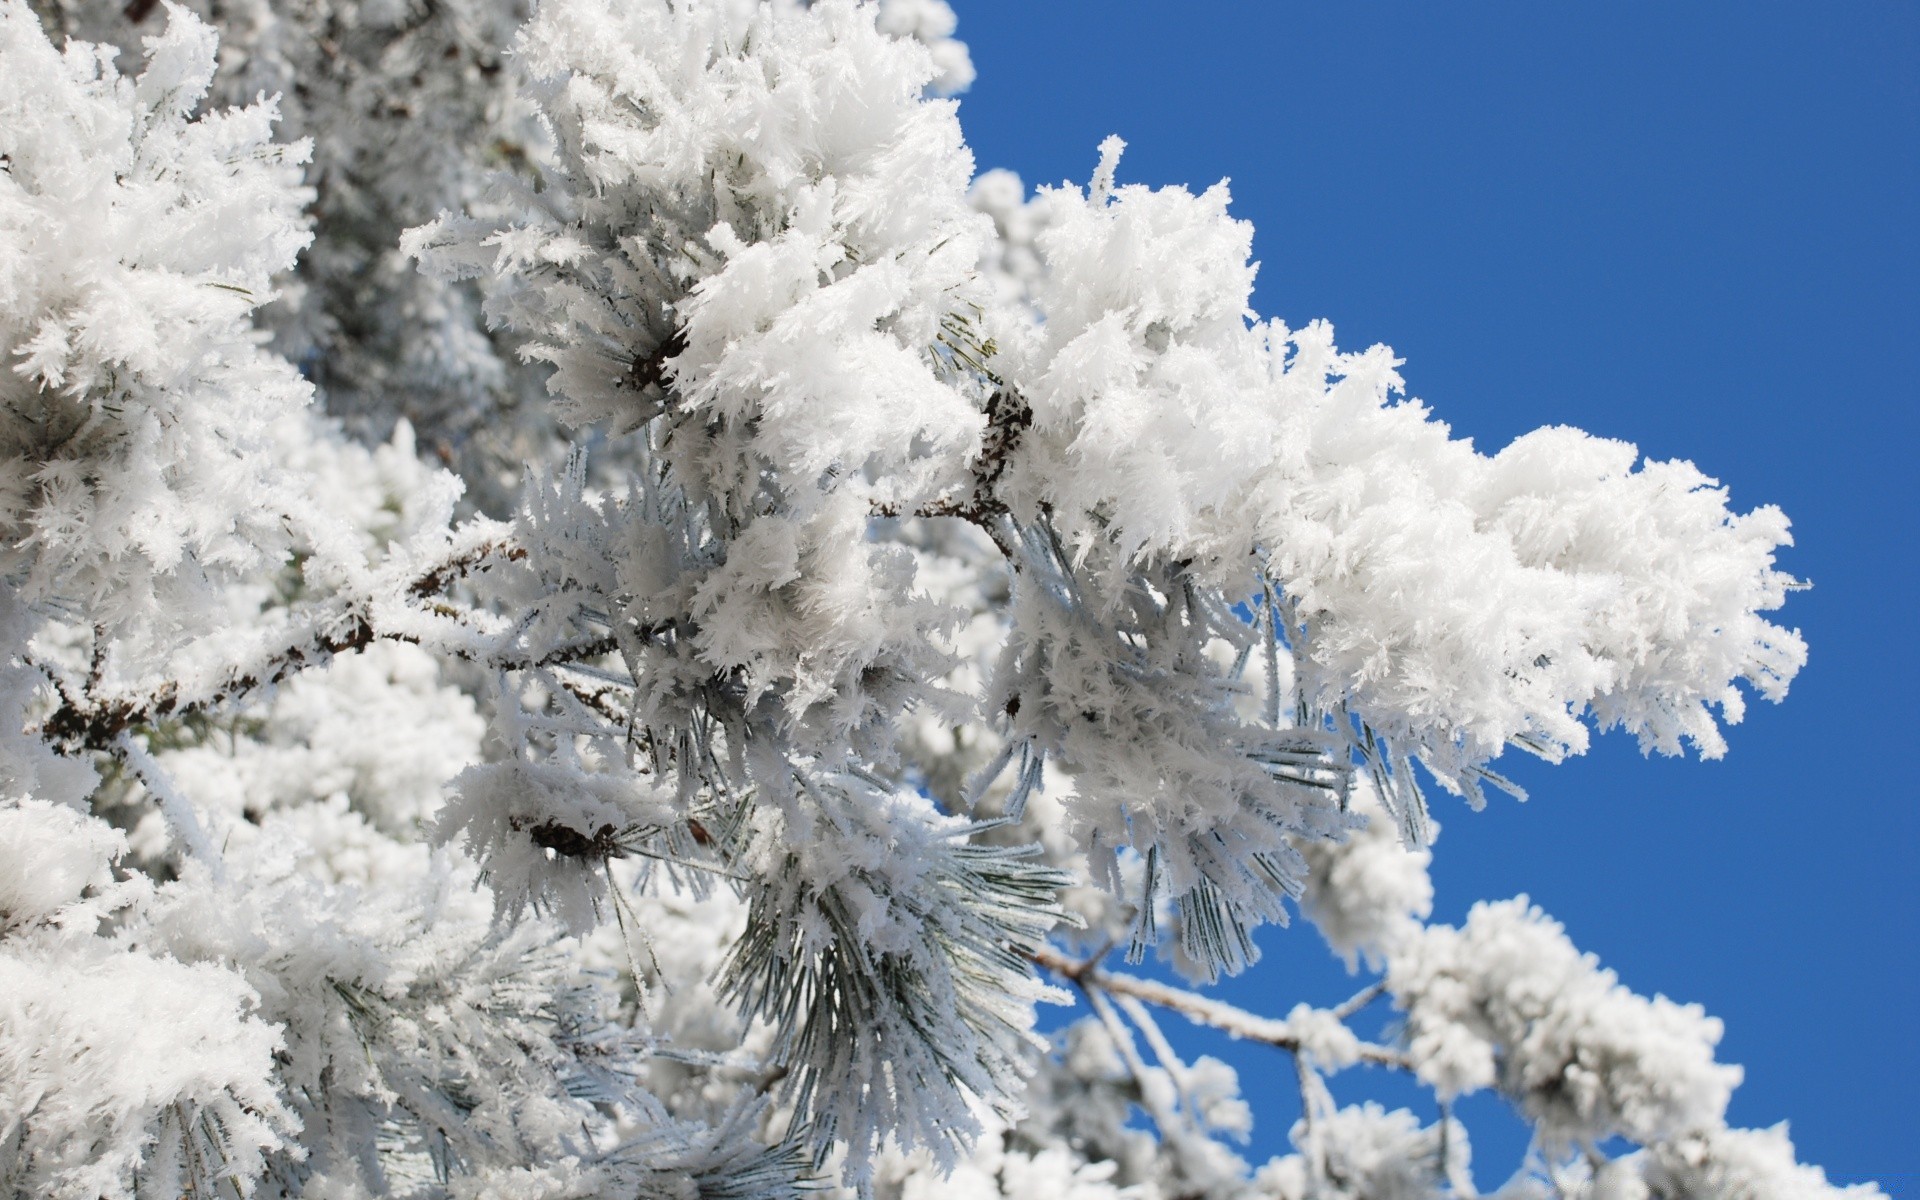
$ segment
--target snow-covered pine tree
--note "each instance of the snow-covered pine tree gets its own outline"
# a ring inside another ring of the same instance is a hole
[[[1483,457],[1403,395],[1390,351],[1338,352],[1329,329],[1248,320],[1250,235],[1225,194],[1120,185],[1117,139],[1086,186],[1027,192],[1003,171],[977,175],[945,92],[973,74],[944,1],[334,0],[325,3],[0,0],[0,988],[0,1196],[780,1198],[834,1188],[885,1196],[1422,1197],[1474,1195],[1454,1096],[1495,1089],[1538,1133],[1502,1196],[1865,1198],[1796,1163],[1784,1130],[1731,1130],[1715,1020],[1626,990],[1524,899],[1480,906],[1460,929],[1430,923],[1428,790],[1482,800],[1507,749],[1558,760],[1615,726],[1656,750],[1717,755],[1747,689],[1777,700],[1805,657],[1799,637],[1765,620],[1794,582],[1773,565],[1788,524],[1774,508],[1741,514],[1689,463],[1639,463],[1634,447],[1551,428]],[[1197,984],[1251,965],[1255,926],[1285,919],[1290,898],[1371,984],[1340,1008],[1260,1016],[1107,964],[1162,950]],[[1292,1154],[1254,1169],[1221,1141],[1251,1121],[1231,1066],[1174,1052],[1156,1009],[1289,1051],[1304,1098]],[[1434,1092],[1438,1117],[1333,1102],[1327,1077],[1360,1063],[1406,1072]],[[1072,988],[1094,1014],[1048,1039],[1034,1010]],[[1405,1014],[1397,1041],[1363,1041],[1353,1021],[1378,1001]]]

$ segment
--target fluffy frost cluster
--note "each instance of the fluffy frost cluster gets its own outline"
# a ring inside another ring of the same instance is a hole
[[[1839,1196],[1778,1131],[1728,1130],[1718,1025],[1694,1008],[1631,994],[1523,899],[1479,908],[1461,929],[1430,924],[1425,785],[1480,801],[1507,746],[1556,759],[1615,726],[1661,752],[1718,754],[1745,693],[1780,698],[1805,650],[1766,617],[1794,582],[1773,565],[1788,528],[1776,509],[1739,514],[1697,469],[1559,428],[1484,456],[1403,396],[1394,356],[1252,318],[1250,236],[1225,191],[1122,186],[1114,138],[1087,186],[1027,192],[1008,172],[977,174],[950,100],[974,72],[944,0],[593,0],[176,4],[0,0],[0,1152],[0,1197],[582,1198],[615,1195],[771,1200],[824,1188],[887,1196],[1326,1197],[1378,1200],[1473,1194],[1468,1136],[1444,1102],[1494,1088],[1538,1131],[1505,1196]],[[1163,951],[1193,980],[1249,967],[1257,925],[1287,920],[1289,897],[1374,984],[1345,1006],[1264,1017],[1103,965],[1109,947]],[[1153,1012],[1160,1009],[1290,1053],[1303,1091],[1294,1153],[1255,1169],[1227,1144],[1252,1125],[1233,1066],[1176,1055]],[[1438,1117],[1334,1100],[1330,1079],[1360,1064],[1404,1071],[1437,1093]],[[1093,1011],[1051,1040],[1034,1031],[1049,969]],[[1405,1015],[1395,1039],[1369,1042],[1354,1022],[1383,996]]]
[[[191,118],[211,80],[215,36],[207,26],[182,19],[147,41],[147,69],[132,78],[115,69],[110,51],[77,44],[56,52],[28,13],[11,5],[0,19],[0,129],[0,361],[0,518],[6,532],[0,565],[26,602],[69,607],[117,629],[132,622],[179,621],[206,608],[210,575],[273,563],[289,546],[283,524],[297,499],[277,485],[267,447],[271,425],[307,403],[310,389],[284,360],[260,350],[250,316],[309,239],[299,211],[309,196],[296,169],[306,149],[271,141],[272,103]]]

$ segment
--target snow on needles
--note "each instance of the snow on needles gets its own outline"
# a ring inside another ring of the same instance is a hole
[[[282,519],[297,507],[266,470],[266,432],[276,417],[306,405],[311,391],[287,362],[261,350],[249,316],[273,295],[271,280],[310,239],[300,209],[311,198],[297,172],[307,148],[271,142],[272,102],[191,118],[214,72],[215,34],[189,12],[171,5],[165,33],[146,40],[149,64],[137,78],[118,74],[110,51],[80,43],[56,53],[22,4],[0,6],[0,226],[0,500],[6,535],[0,566],[32,598],[86,604],[101,620],[176,626],[207,610],[209,573],[248,568],[275,557],[289,544]]]
[[[1748,693],[1779,700],[1806,656],[1800,637],[1766,619],[1796,583],[1775,564],[1789,525],[1772,507],[1741,513],[1703,472],[1569,429],[1543,429],[1486,456],[1407,397],[1391,350],[1340,351],[1324,322],[1294,330],[1250,312],[1252,229],[1230,215],[1230,191],[1128,184],[1118,137],[1104,141],[1089,184],[1042,189],[976,167],[949,99],[974,73],[945,0],[466,0],[216,5],[228,43],[192,11],[89,0],[43,5],[59,33],[142,40],[145,68],[122,75],[112,45],[51,41],[24,0],[0,0],[0,1157],[0,1195],[455,1199],[623,1195],[785,1200],[835,1184],[862,1195],[1407,1199],[1473,1194],[1463,1126],[1332,1097],[1349,1070],[1402,1070],[1441,1098],[1497,1089],[1536,1130],[1510,1197],[1835,1196],[1778,1131],[1728,1130],[1719,1024],[1695,1007],[1632,994],[1522,896],[1434,925],[1423,778],[1480,803],[1508,746],[1556,760],[1617,726],[1658,752],[1718,755]],[[1349,1003],[1271,1018],[1105,967],[1106,949],[1163,953],[1194,980],[1247,969],[1293,901],[1368,985]],[[1149,1004],[1291,1055],[1304,1106],[1292,1153],[1256,1170],[1227,1145],[1252,1123],[1233,1065],[1174,1052]],[[1035,1034],[1037,1004],[1066,998],[1035,966],[1074,984],[1094,1013],[1051,1043]],[[270,83],[312,140],[276,143]],[[1360,1017],[1386,997],[1405,1019],[1369,1041]]]

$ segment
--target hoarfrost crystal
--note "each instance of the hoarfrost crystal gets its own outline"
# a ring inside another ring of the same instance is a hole
[[[0,1038],[0,1197],[670,1197],[771,1200],[835,1188],[869,1196],[1420,1197],[1473,1194],[1468,1132],[1455,1117],[1334,1101],[1330,1081],[1364,1065],[1407,1072],[1441,1099],[1495,1089],[1537,1132],[1507,1195],[1869,1197],[1796,1163],[1784,1130],[1729,1130],[1719,1024],[1695,1007],[1634,995],[1524,898],[1480,906],[1459,929],[1432,923],[1430,788],[1482,801],[1509,746],[1556,760],[1616,726],[1663,753],[1719,754],[1748,692],[1778,700],[1805,658],[1799,637],[1765,618],[1795,583],[1773,561],[1789,534],[1777,509],[1740,513],[1701,471],[1563,428],[1482,455],[1404,394],[1396,357],[1253,315],[1251,235],[1227,193],[1128,184],[1118,138],[1102,144],[1090,184],[1028,192],[1009,172],[977,172],[951,99],[974,75],[945,0],[593,0],[180,4],[0,1]],[[1116,945],[1207,981],[1254,964],[1253,930],[1297,905],[1349,966],[1378,976],[1347,1004],[1267,1017],[1106,964]],[[1304,1102],[1291,1153],[1255,1168],[1233,1148],[1256,1119],[1228,1062],[1179,1056],[1154,1013],[1174,1013],[1292,1055]],[[1035,1008],[1064,997],[1076,988],[1093,1014],[1045,1038]],[[1401,1036],[1373,1042],[1355,1022],[1377,1000],[1405,1014]]]

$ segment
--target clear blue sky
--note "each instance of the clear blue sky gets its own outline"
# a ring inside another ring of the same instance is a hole
[[[1011,166],[1031,183],[1088,178],[1107,133],[1128,139],[1121,181],[1202,186],[1230,176],[1237,214],[1255,223],[1262,314],[1331,319],[1347,348],[1385,341],[1400,352],[1411,391],[1486,451],[1537,425],[1564,423],[1635,442],[1653,458],[1688,457],[1729,486],[1737,508],[1777,502],[1796,524],[1786,567],[1817,585],[1784,611],[1811,643],[1812,659],[1784,706],[1756,705],[1722,762],[1646,760],[1617,736],[1566,767],[1512,763],[1535,798],[1476,815],[1442,797],[1438,915],[1457,921],[1473,900],[1528,892],[1636,990],[1700,1002],[1728,1026],[1721,1057],[1748,1068],[1730,1117],[1756,1127],[1789,1118],[1801,1155],[1846,1182],[1878,1178],[1892,1195],[1920,1195],[1920,930],[1917,657],[1915,354],[1920,354],[1920,6],[1907,0],[1780,3],[1313,3],[953,0],[981,76],[960,110],[980,166]],[[1256,1009],[1344,994],[1313,932],[1267,936],[1268,959],[1226,992]],[[1250,1154],[1281,1150],[1294,1107],[1284,1063],[1261,1048],[1196,1041],[1238,1063],[1264,1122]],[[1475,1127],[1483,1186],[1518,1157],[1517,1127],[1482,1118]]]

